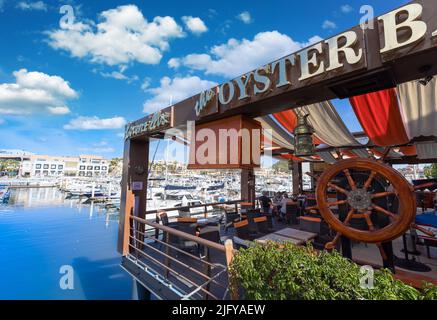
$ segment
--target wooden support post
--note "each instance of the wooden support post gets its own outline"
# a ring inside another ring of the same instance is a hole
[[[314,178],[314,163],[312,162],[310,162],[310,169],[311,177],[310,175],[311,181],[311,189],[315,191],[316,180]]]
[[[254,206],[255,204],[255,177],[254,170],[252,169],[242,169],[241,172],[241,198],[243,201],[253,203]]]
[[[228,276],[229,288],[230,296],[232,300],[238,300],[238,288],[236,287],[234,282],[229,271],[233,259],[234,253],[233,243],[231,239],[227,239],[229,240],[226,240],[224,245],[225,247],[226,263],[228,271]]]
[[[295,161],[293,161],[292,179],[293,187],[293,195],[297,196],[298,195],[302,193],[302,166],[301,162]]]
[[[396,273],[395,267],[394,260],[393,246],[391,241],[383,243],[381,245],[385,253],[387,259],[383,260],[383,267],[389,269],[392,273]]]
[[[341,237],[341,244],[342,256],[351,260],[353,259],[352,252],[351,241],[349,238],[342,236]]]
[[[129,253],[130,216],[134,214],[134,205],[136,214],[141,218],[145,218],[147,191],[148,163],[149,151],[149,140],[126,140],[124,145],[123,166],[123,171],[121,187],[121,200],[119,220],[118,245],[118,252],[125,256]],[[135,238],[137,235],[132,234]]]

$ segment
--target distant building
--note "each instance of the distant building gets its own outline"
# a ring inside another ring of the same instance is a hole
[[[33,153],[22,150],[14,149],[0,149],[0,159],[11,160],[17,160],[21,161],[25,159],[29,159],[31,157],[30,156],[34,155]]]
[[[88,155],[81,155],[77,157],[49,156],[47,155],[31,155],[28,159],[21,161],[20,175],[28,177],[54,177],[61,176],[84,177],[92,177],[107,176],[109,168],[108,160],[100,156]]]
[[[104,158],[99,156],[87,155],[81,155],[79,157],[78,172],[78,176],[94,177],[99,176],[104,176],[108,174],[109,168],[109,161]]]

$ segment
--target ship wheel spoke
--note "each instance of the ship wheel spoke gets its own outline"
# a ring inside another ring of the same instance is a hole
[[[372,208],[380,212],[385,214],[390,217],[394,220],[398,220],[398,218],[394,213],[383,208],[377,205],[372,205]]]
[[[348,203],[347,200],[337,200],[339,201],[332,202],[328,202],[328,207],[332,207],[344,204],[347,204]]]
[[[328,187],[330,187],[341,193],[346,194],[348,193],[347,190],[344,189],[338,186],[337,185],[330,182],[328,183]]]
[[[376,175],[376,172],[374,171],[372,171],[365,183],[364,186],[364,190],[366,190],[367,192],[367,190],[371,184],[373,180]]]
[[[325,244],[325,248],[328,250],[333,250],[336,245],[336,244],[342,235],[340,232],[337,232],[337,233],[333,240]],[[348,213],[343,223],[348,226],[350,219],[352,219],[355,212],[355,209],[352,208]]]
[[[352,208],[348,213],[346,217],[346,218],[343,223],[346,225],[348,225],[350,220],[352,219],[356,211],[356,209]]]
[[[382,193],[378,193],[371,195],[372,200],[373,199],[385,197],[393,195],[395,195],[395,192],[380,192]]]
[[[349,169],[347,169],[343,170],[343,171],[347,179],[352,190],[355,190],[356,188],[356,184],[350,173]]]
[[[371,212],[370,211],[366,211],[368,212],[364,213],[364,218],[367,224],[370,231],[376,230],[375,229],[375,228],[372,221],[370,216],[371,214]]]

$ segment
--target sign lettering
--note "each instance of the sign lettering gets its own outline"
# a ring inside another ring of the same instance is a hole
[[[213,100],[216,94],[215,93],[212,89],[205,91],[200,94],[199,99],[196,103],[195,108],[196,116],[199,116],[202,112]]]
[[[141,123],[132,123],[127,125],[125,133],[125,140],[129,139],[136,136],[146,133],[150,133],[161,129],[166,126],[170,124],[170,117],[171,117],[169,112],[161,112],[159,111],[150,116],[144,121]]]
[[[414,43],[422,39],[425,35],[427,30],[427,26],[425,22],[419,20],[422,14],[423,8],[421,4],[415,3],[401,8],[379,17],[379,21],[382,21],[384,29],[385,47],[381,49],[381,53],[385,53]],[[410,37],[400,42],[399,40],[398,31],[407,29],[410,30]],[[397,16],[402,13],[408,15],[407,19],[401,23],[397,23]]]

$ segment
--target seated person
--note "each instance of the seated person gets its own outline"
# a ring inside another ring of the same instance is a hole
[[[261,212],[264,213],[271,213],[272,209],[271,211],[272,202],[271,199],[267,196],[267,192],[263,192],[263,195],[258,199],[260,203],[261,207]]]

